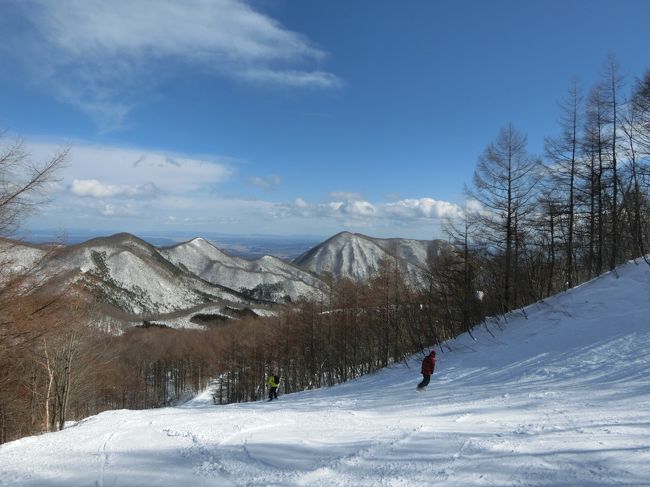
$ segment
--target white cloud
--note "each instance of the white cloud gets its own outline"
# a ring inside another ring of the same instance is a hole
[[[105,204],[100,213],[102,216],[115,218],[134,217],[138,215],[138,209],[130,204],[123,204],[119,205],[113,204]]]
[[[231,179],[233,159],[215,156],[196,156],[132,148],[110,147],[77,142],[69,145],[69,156],[66,164],[57,175],[62,179],[52,190],[52,207],[46,211],[62,221],[106,217],[114,222],[118,219],[144,220],[153,225],[155,221],[162,221],[169,215],[176,215],[176,211],[203,213],[208,206],[207,202],[215,197],[215,190]],[[51,142],[29,143],[28,149],[34,160],[46,160],[63,145]],[[158,211],[165,211],[166,215],[158,217]]]
[[[327,204],[327,208],[328,208],[333,212],[334,212],[338,213],[344,206],[344,202],[338,201],[340,202],[331,202]],[[322,207],[320,204],[318,207]]]
[[[234,73],[238,76],[248,80],[265,84],[286,85],[286,86],[308,88],[337,88],[343,85],[342,81],[338,77],[331,73],[320,71],[307,72],[291,70],[278,71],[270,69],[250,69]]]
[[[384,212],[388,215],[399,218],[456,218],[460,216],[461,212],[461,208],[455,204],[430,198],[422,198],[418,199],[403,199],[396,202],[387,203],[384,207]]]
[[[80,196],[91,196],[97,198],[124,197],[131,198],[150,198],[160,194],[183,194],[188,192],[207,191],[215,185],[228,181],[233,173],[232,165],[233,159],[216,156],[207,156],[203,157],[142,149],[104,146],[84,143],[71,143],[68,160],[60,175],[73,194]],[[61,145],[49,142],[29,143],[29,148],[35,159],[46,159]]]
[[[282,184],[282,178],[277,175],[272,175],[266,178],[258,177],[252,177],[248,180],[250,184],[259,188],[263,190],[268,191],[275,189]]]
[[[476,200],[471,199],[466,201],[464,210],[468,213],[476,213],[484,211],[482,206],[480,202]]]
[[[97,198],[111,198],[116,197],[139,198],[148,198],[155,197],[158,191],[155,185],[150,182],[140,185],[134,186],[105,184],[95,179],[85,180],[74,179],[69,190],[77,196],[87,196]]]
[[[377,209],[374,205],[369,202],[365,201],[350,201],[340,207],[340,211],[342,211],[345,213],[357,216],[363,216],[363,217],[375,215],[377,213]]]
[[[343,200],[347,200],[356,201],[363,200],[363,196],[360,193],[352,192],[336,191],[338,192],[330,192],[329,197],[336,201]]]
[[[301,199],[300,197],[296,199],[294,203],[296,207],[303,209],[304,208],[309,208],[309,204],[302,198]]]
[[[443,218],[459,218],[462,213],[462,208],[455,204],[430,198],[410,199],[402,199],[396,202],[382,203],[374,203],[361,199],[357,193],[348,193],[334,192],[329,195],[335,197],[343,197],[344,201],[333,201],[326,203],[311,204],[299,197],[294,203],[293,212],[304,217],[319,218],[329,218],[352,219],[357,222],[366,224],[370,221],[389,220],[399,225],[408,224],[418,221],[426,221],[437,222]]]
[[[103,119],[108,128],[121,124],[138,97],[165,77],[174,77],[174,71],[200,70],[205,73],[258,84],[297,87],[334,88],[341,85],[341,80],[332,73],[314,68],[324,61],[328,55],[299,33],[289,30],[270,17],[257,11],[244,0],[125,0],[26,0],[13,3],[23,14],[23,21],[35,29],[17,31],[7,49],[12,51],[31,67],[31,73],[55,89],[60,97]]]
[[[153,230],[164,227],[176,230],[190,229],[198,235],[205,231],[220,231],[226,233],[311,234],[325,236],[344,230],[357,231],[373,236],[400,236],[412,238],[430,238],[439,232],[440,217],[444,214],[453,214],[450,204],[429,205],[425,203],[415,204],[413,200],[403,200],[399,206],[366,201],[314,203],[300,197],[289,203],[242,199],[227,199],[197,194],[167,194],[163,192],[155,200],[66,196],[72,193],[64,193],[57,196],[47,217],[37,222],[37,228],[46,228],[54,222],[74,229],[82,222],[95,228],[108,228],[112,231],[132,231]]]

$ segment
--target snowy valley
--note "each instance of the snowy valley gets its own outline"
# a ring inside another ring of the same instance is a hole
[[[631,262],[586,284],[473,329],[473,338],[466,334],[444,344],[439,351],[437,369],[426,394],[415,393],[421,355],[366,377],[333,387],[280,396],[278,401],[213,406],[210,390],[180,407],[141,411],[117,410],[90,417],[60,432],[26,438],[0,446],[0,486],[134,486],[138,485],[271,486],[415,486],[434,485],[457,486],[562,486],[648,485],[650,481],[650,334],[650,268],[644,263]]]

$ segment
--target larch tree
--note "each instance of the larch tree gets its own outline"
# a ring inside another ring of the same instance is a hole
[[[467,197],[480,205],[480,210],[473,212],[470,216],[477,238],[488,252],[503,259],[501,285],[499,300],[502,312],[510,311],[515,306],[512,289],[514,277],[518,270],[516,266],[517,260],[518,231],[524,231],[527,221],[535,210],[535,188],[540,178],[539,161],[527,153],[527,137],[516,129],[511,123],[502,128],[494,142],[488,145],[479,159],[473,177],[473,186],[465,190]]]
[[[609,129],[610,141],[609,153],[611,168],[611,187],[611,244],[609,260],[609,267],[612,271],[620,261],[620,236],[618,202],[619,183],[618,146],[620,123],[620,114],[621,106],[619,93],[623,83],[623,79],[619,73],[619,66],[615,56],[610,54],[606,59],[603,77],[607,125]]]
[[[559,121],[561,132],[558,136],[545,138],[545,152],[548,163],[547,168],[554,187],[558,189],[556,193],[560,201],[560,206],[566,219],[565,254],[565,286],[569,288],[573,287],[575,282],[575,253],[574,244],[576,209],[577,162],[580,141],[579,136],[581,96],[577,80],[574,79],[565,98],[559,104],[561,113]]]
[[[624,201],[628,216],[630,246],[634,256],[646,256],[646,247],[644,237],[644,226],[643,209],[645,198],[642,192],[643,174],[647,172],[647,167],[643,164],[642,149],[642,113],[635,102],[631,101],[627,106],[623,117],[621,126],[624,137],[624,152],[629,173],[629,179],[624,192]]]
[[[589,243],[591,255],[588,276],[601,274],[604,268],[605,246],[605,178],[606,154],[608,143],[608,136],[606,132],[606,114],[604,90],[602,83],[598,83],[590,91],[586,99],[584,129],[583,149],[585,156],[584,160],[589,177],[589,187],[584,190],[589,199],[590,213],[590,239]]]

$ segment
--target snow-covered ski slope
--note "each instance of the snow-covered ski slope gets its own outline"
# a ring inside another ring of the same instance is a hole
[[[414,389],[419,379],[419,357],[376,374],[336,387],[283,396],[277,401],[213,407],[207,393],[182,407],[140,411],[113,411],[97,415],[61,432],[22,439],[0,447],[0,486],[325,486],[561,486],[650,485],[650,267],[631,264],[570,291],[511,315],[501,331],[492,323],[493,338],[484,327],[475,330],[476,341],[466,335],[448,343],[450,350],[438,354],[437,370],[426,394],[417,394]]]

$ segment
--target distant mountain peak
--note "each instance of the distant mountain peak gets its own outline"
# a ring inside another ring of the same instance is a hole
[[[193,245],[199,248],[213,248],[219,250],[217,247],[207,240],[201,237],[196,237],[189,241],[184,243],[187,244]],[[179,244],[182,245],[184,244]]]
[[[212,245],[211,243],[202,237],[195,237],[189,241],[189,243],[202,244],[207,244]]]
[[[369,238],[363,234],[346,231],[343,231],[336,234],[326,241],[339,240],[347,240],[359,238]]]
[[[157,253],[156,248],[144,240],[130,233],[123,232],[104,237],[97,237],[81,243],[61,248],[61,251],[65,253],[85,248],[88,249],[98,247],[107,247],[115,249],[127,249],[131,251],[153,255]]]
[[[295,264],[316,274],[327,273],[338,279],[343,278],[362,281],[370,279],[378,270],[380,262],[387,259],[398,261],[409,281],[416,284],[422,282],[422,272],[427,266],[427,259],[432,246],[437,247],[442,246],[442,241],[433,241],[396,238],[386,239],[376,238],[361,234],[344,231],[339,233],[322,243],[310,249],[294,260]]]

